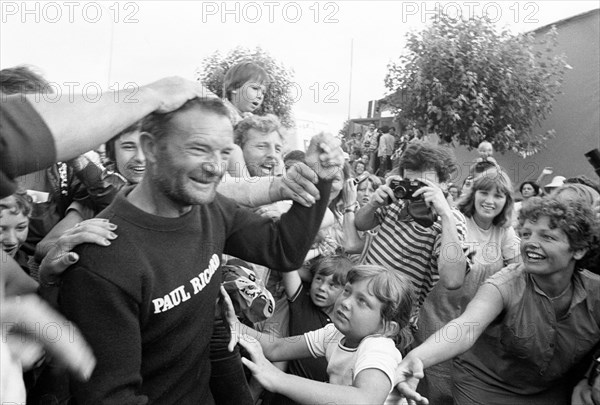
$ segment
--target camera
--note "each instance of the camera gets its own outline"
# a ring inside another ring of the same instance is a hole
[[[394,195],[397,199],[414,200],[419,200],[423,198],[421,196],[415,197],[412,196],[413,193],[422,187],[426,186],[428,185],[418,180],[403,179],[401,180],[392,180],[390,183],[390,187],[393,191]]]

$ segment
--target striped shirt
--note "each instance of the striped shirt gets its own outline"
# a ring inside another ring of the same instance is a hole
[[[440,219],[430,228],[423,227],[415,222],[412,218],[401,214],[404,202],[399,202],[388,206],[379,208],[376,213],[376,219],[381,226],[379,231],[373,239],[366,257],[366,263],[382,265],[400,271],[411,280],[415,289],[417,299],[413,307],[411,322],[416,322],[416,316],[427,295],[439,279],[438,262],[442,251],[441,240],[442,225]],[[464,216],[457,209],[452,209],[455,218],[459,240],[464,245],[466,231],[466,222]],[[445,260],[456,260],[458,254],[463,254],[463,245],[460,250],[449,247],[443,249]]]

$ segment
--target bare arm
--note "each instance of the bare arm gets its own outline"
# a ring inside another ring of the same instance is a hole
[[[391,180],[401,178],[398,176],[391,176],[386,180],[386,184],[379,187],[371,197],[368,203],[361,208],[356,213],[354,222],[357,230],[362,231],[369,230],[379,225],[375,214],[378,208],[385,206],[398,201],[389,185]]]
[[[279,393],[301,403],[305,403],[366,404],[383,404],[391,388],[391,382],[383,371],[372,368],[361,371],[354,380],[352,386],[338,385],[320,382],[284,373],[272,365],[263,354],[261,350],[262,343],[259,345],[255,342],[244,340],[240,344],[251,354],[252,361],[243,357],[242,361],[252,372],[254,377],[269,391]]]
[[[214,96],[199,83],[172,76],[135,89],[103,93],[97,102],[89,102],[81,96],[65,95],[57,99],[47,100],[43,97],[32,95],[26,97],[46,123],[54,137],[57,154],[57,160],[66,161],[84,153],[105,142],[132,123],[155,111],[163,113],[175,110],[192,98]]]
[[[427,400],[423,399],[415,390],[418,379],[423,378],[423,369],[451,359],[463,353],[472,347],[475,342],[492,321],[503,311],[503,300],[497,288],[489,284],[483,284],[462,315],[447,324],[440,330],[432,335],[423,343],[411,351],[402,361],[397,370],[397,376],[399,380],[397,387],[401,394],[409,399],[415,400],[418,404],[428,404]],[[440,334],[449,333],[451,327],[455,333],[458,327],[461,335],[458,340],[439,339]]]

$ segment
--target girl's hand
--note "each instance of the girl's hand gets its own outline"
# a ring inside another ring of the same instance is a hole
[[[278,383],[281,379],[283,372],[276,367],[270,362],[265,357],[260,343],[254,338],[248,335],[242,334],[239,341],[240,345],[250,354],[252,360],[242,357],[242,362],[252,373],[254,378],[267,390],[273,392],[277,392]]]

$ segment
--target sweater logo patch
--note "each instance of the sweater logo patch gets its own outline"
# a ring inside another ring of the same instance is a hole
[[[186,285],[184,284],[174,289],[163,297],[154,299],[152,300],[155,310],[155,314],[167,311],[190,299],[191,295],[186,289]],[[210,282],[214,274],[220,265],[219,255],[213,254],[206,269],[202,271],[195,277],[190,280],[193,295],[195,295],[202,291]]]

